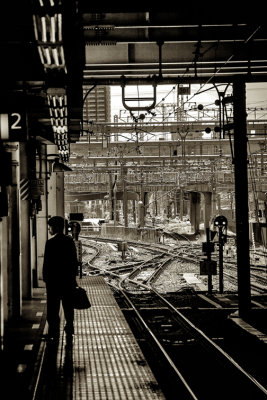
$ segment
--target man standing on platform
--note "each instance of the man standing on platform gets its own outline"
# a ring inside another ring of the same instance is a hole
[[[74,316],[73,297],[74,289],[77,285],[76,281],[76,277],[78,269],[78,263],[76,249],[73,239],[63,233],[65,224],[65,219],[59,216],[54,216],[48,220],[48,229],[52,237],[46,242],[44,255],[43,274],[43,279],[46,284],[47,298],[47,311],[48,333],[48,338],[56,341],[59,337],[60,319],[59,314],[61,300],[63,308],[66,322],[65,329],[67,341],[71,340],[74,333]]]

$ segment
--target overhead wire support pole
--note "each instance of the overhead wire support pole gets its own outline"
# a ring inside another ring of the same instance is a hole
[[[162,78],[163,77],[162,72],[162,47],[164,43],[163,41],[158,41],[157,43],[159,50],[159,78]]]
[[[234,123],[234,162],[235,184],[236,228],[237,254],[238,295],[239,303],[239,314],[241,318],[247,316],[251,306],[250,281],[249,237],[248,208],[248,181],[247,162],[247,137],[246,114],[246,90],[244,78],[237,77],[233,83],[233,101]]]
[[[223,279],[223,242],[222,227],[219,227],[219,292],[222,294],[224,290]]]
[[[212,294],[212,274],[209,273],[208,276],[208,293],[211,294]],[[206,238],[208,245],[210,242],[210,232],[209,228],[206,228]],[[210,261],[211,261],[211,253],[209,250],[207,253],[207,260]]]

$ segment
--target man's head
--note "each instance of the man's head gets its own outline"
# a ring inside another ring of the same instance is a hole
[[[48,220],[49,232],[52,236],[53,235],[57,233],[63,233],[65,222],[64,218],[63,218],[59,216],[54,216]]]

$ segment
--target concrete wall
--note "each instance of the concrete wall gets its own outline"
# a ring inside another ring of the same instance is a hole
[[[112,238],[119,238],[117,239],[125,238],[125,240],[141,241],[153,243],[158,243],[159,241],[159,236],[158,231],[155,230],[157,229],[150,229],[146,228],[144,229],[119,226],[116,227],[107,225],[102,225],[101,230],[101,237]]]

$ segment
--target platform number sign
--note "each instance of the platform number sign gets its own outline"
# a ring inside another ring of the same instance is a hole
[[[25,114],[20,112],[8,112],[10,113],[6,113],[0,114],[0,140],[13,141],[22,141],[26,139]]]

